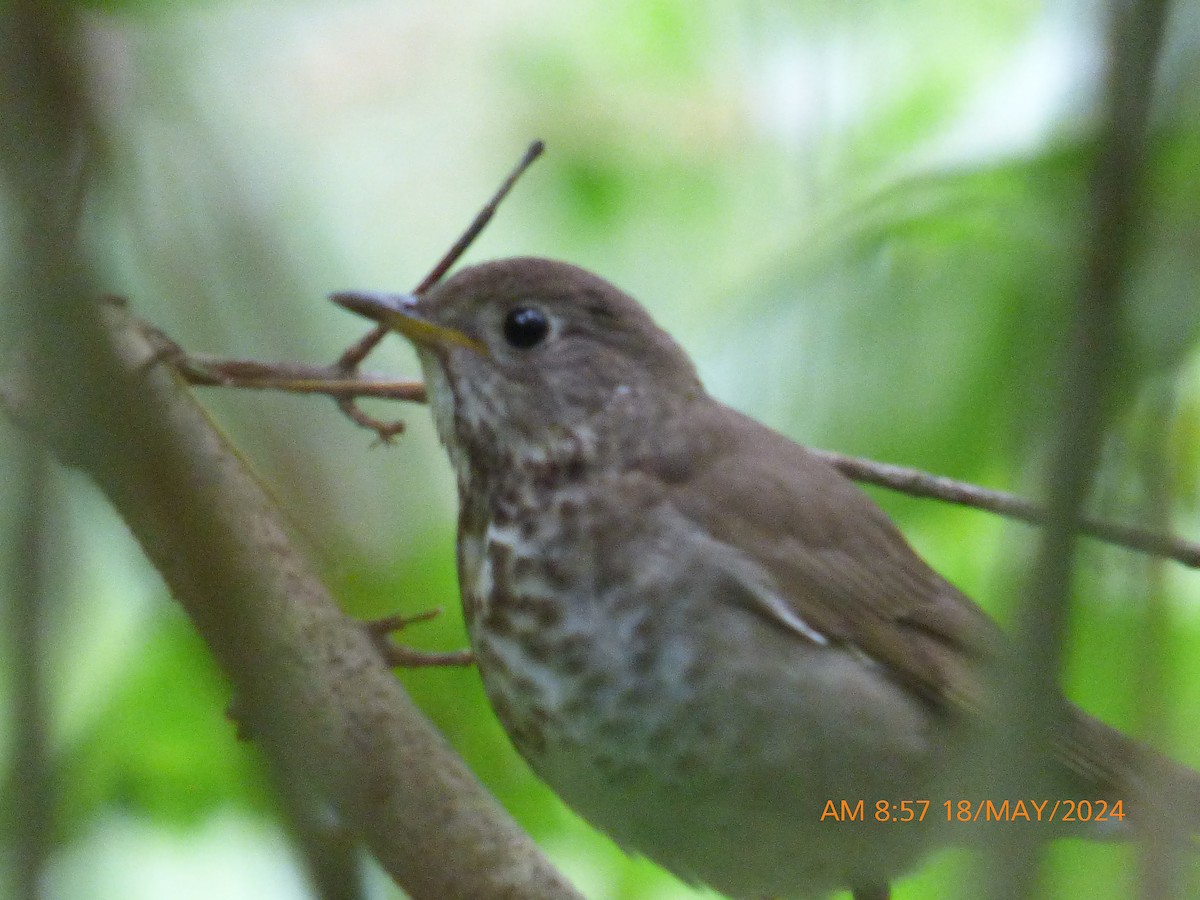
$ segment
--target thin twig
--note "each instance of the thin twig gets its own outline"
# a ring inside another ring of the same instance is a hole
[[[388,332],[388,328],[382,324],[377,324],[372,329],[356,342],[349,347],[338,359],[335,366],[347,373],[353,373],[370,352],[381,342]]]
[[[407,379],[388,380],[380,376],[357,372],[348,374],[336,366],[323,366],[299,364],[270,364],[249,360],[216,358],[194,354],[173,357],[169,360],[183,378],[192,385],[280,391],[304,394],[322,394],[335,398],[344,413],[361,426],[376,433],[380,441],[386,443],[405,429],[404,421],[383,422],[362,412],[353,402],[359,398],[369,398],[416,402],[426,402],[426,392],[423,382]]]
[[[1047,517],[1025,596],[1016,616],[1015,658],[1005,674],[999,732],[1007,737],[996,746],[1000,793],[1046,789],[1044,753],[1062,727],[1063,708],[1056,702],[1070,612],[1071,587],[1079,522],[1091,489],[1110,415],[1122,337],[1122,307],[1135,243],[1147,152],[1147,130],[1157,66],[1170,0],[1120,0],[1109,5],[1108,41],[1095,161],[1090,175],[1085,239],[1070,340],[1063,355],[1062,386],[1046,474]],[[1039,851],[1049,834],[1032,829],[1018,829],[1003,835],[986,858],[993,871],[986,894],[996,900],[1022,900],[1038,893]]]
[[[54,826],[54,773],[49,752],[46,671],[47,576],[49,571],[46,557],[51,498],[48,456],[41,445],[31,444],[23,448],[21,489],[22,497],[17,538],[16,566],[5,629],[9,644],[11,696],[12,759],[8,782],[11,810],[15,815],[13,897],[34,900],[42,895],[39,883],[43,880],[52,845]]]
[[[1168,765],[1151,765],[1133,802],[1154,812],[1142,819],[1145,823],[1138,854],[1139,900],[1164,900],[1185,895],[1183,864],[1190,838],[1188,805],[1169,802],[1176,792]],[[1135,665],[1131,674],[1135,680],[1134,697],[1167,697],[1172,691],[1170,644],[1172,618],[1163,562],[1154,558],[1142,569],[1144,602],[1140,612],[1142,620],[1138,641],[1131,655]],[[1171,501],[1175,493],[1169,456],[1171,439],[1167,429],[1153,427],[1142,429],[1137,450],[1138,468],[1144,492],[1143,519],[1161,530],[1168,529]],[[1134,732],[1153,746],[1166,746],[1175,724],[1174,709],[1168,703],[1141,703],[1136,714]],[[1171,421],[1175,416],[1177,399],[1175,386],[1167,384],[1155,390],[1144,412],[1150,422]]]
[[[305,394],[324,394],[332,397],[371,398],[417,402],[425,402],[425,387],[422,382],[410,379],[388,379],[381,375],[362,373],[346,377],[334,366],[264,363],[252,360],[219,358],[200,354],[189,354],[170,360],[182,376],[192,385],[271,390]]]
[[[160,348],[159,358],[169,361],[186,381],[193,385],[272,390],[308,394],[324,394],[343,401],[367,398],[423,403],[427,400],[424,384],[418,381],[391,379],[363,372],[348,377],[336,365],[277,364],[188,353],[156,329],[143,327]],[[851,479],[917,497],[933,499],[986,511],[1034,525],[1044,526],[1050,518],[1045,507],[1015,495],[932,474],[927,471],[811,448],[809,452],[831,464]],[[1080,532],[1101,541],[1172,560],[1192,568],[1200,568],[1200,543],[1126,524],[1088,517],[1077,525]],[[385,423],[364,426],[378,432]]]
[[[520,160],[464,232],[413,291],[414,295],[421,295],[437,284],[470,246],[486,226],[521,176],[545,150],[544,142],[537,140],[532,142]],[[353,375],[362,362],[384,338],[388,332],[387,326],[380,324],[375,326],[341,355],[334,365],[346,375]],[[383,422],[363,412],[350,396],[338,396],[337,401],[340,410],[356,424],[376,432],[382,442],[387,442],[405,428],[402,422]]]
[[[340,396],[336,401],[340,411],[357,425],[376,434],[378,443],[390,444],[395,437],[404,432],[406,426],[403,420],[384,421],[376,418],[362,411],[353,400]]]
[[[536,159],[545,151],[544,141],[536,140],[530,144],[523,156],[498,189],[491,199],[480,211],[465,231],[438,263],[413,291],[414,295],[421,295],[437,284],[470,246],[490,221],[501,203],[510,192],[518,180]]]
[[[1021,497],[905,467],[814,449],[812,453],[833,465],[849,478],[918,497],[930,498],[987,511],[1035,525],[1045,525],[1050,518],[1046,508]],[[1192,568],[1200,568],[1200,545],[1177,537],[1111,521],[1088,518],[1077,524],[1080,532],[1103,541],[1176,561]]]
[[[425,402],[425,388],[421,382],[410,380],[390,380],[343,369],[338,363],[328,366],[291,363],[264,363],[252,360],[220,358],[203,354],[189,354],[164,332],[146,323],[139,322],[142,333],[156,350],[151,363],[165,362],[170,365],[191,385],[265,389],[306,394],[324,394],[334,398],[342,406],[343,412],[364,428],[375,431],[380,441],[386,443],[405,429],[402,421],[388,423],[377,420],[362,412],[353,402],[356,397]],[[123,307],[124,299],[110,296],[105,302]]]

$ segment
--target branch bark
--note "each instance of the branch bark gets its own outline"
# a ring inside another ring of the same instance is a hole
[[[343,824],[361,837],[397,882],[416,898],[561,898],[578,896],[497,804],[412,703],[386,666],[366,629],[344,616],[293,544],[273,502],[172,370],[156,361],[155,351],[127,310],[109,306],[101,321],[84,310],[78,326],[96,350],[92,364],[61,370],[66,389],[85,401],[69,408],[40,402],[37,379],[21,391],[10,386],[5,396],[10,412],[47,442],[57,457],[90,473],[113,502],[234,683],[240,713],[292,783],[309,782],[319,799],[332,804]],[[89,385],[103,384],[108,400],[99,403]]]
[[[365,842],[386,870],[415,898],[555,899],[580,897],[491,797],[409,699],[382,660],[367,630],[344,616],[294,545],[270,496],[254,477],[125,309],[90,301],[99,294],[79,246],[72,163],[92,126],[76,65],[70,14],[46,0],[15,0],[5,12],[6,51],[0,58],[0,172],[9,188],[21,254],[12,282],[29,324],[24,371],[5,384],[4,401],[15,416],[63,462],[87,472],[109,497],[192,620],[235,687],[239,715],[266,753],[283,792],[285,809],[309,802],[314,810],[332,809],[342,827]]]

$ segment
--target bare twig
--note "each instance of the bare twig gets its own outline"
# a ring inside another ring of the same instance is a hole
[[[391,380],[346,369],[338,363],[328,366],[293,363],[264,363],[252,360],[220,358],[203,354],[189,354],[163,332],[142,322],[143,334],[157,351],[151,362],[167,362],[191,385],[277,390],[294,393],[328,395],[336,400],[344,413],[361,426],[376,433],[380,441],[386,443],[405,429],[402,421],[384,422],[366,414],[352,401],[357,398],[370,398],[425,402],[425,389],[421,382],[410,380]]]
[[[525,153],[494,194],[459,238],[413,291],[415,295],[423,294],[438,283],[480,234],[494,215],[499,206],[526,170],[545,150],[544,142],[537,140],[530,144]],[[364,359],[386,336],[388,329],[381,324],[375,326],[341,355],[335,365],[347,375],[353,374]],[[352,397],[342,396],[337,399],[338,406],[344,414],[357,424],[377,433],[381,441],[386,442],[405,428],[402,422],[384,422],[368,415],[358,408]]]
[[[160,330],[141,322],[142,331],[157,351],[152,362],[167,362],[190,384],[197,386],[211,386],[280,391],[305,394],[323,394],[336,398],[371,398],[418,402],[425,402],[425,389],[421,382],[409,379],[387,379],[383,376],[366,373],[347,374],[337,365],[326,366],[297,363],[265,363],[254,360],[227,358],[198,353],[188,353]]]
[[[425,387],[420,381],[388,379],[383,376],[366,373],[346,375],[336,366],[268,363],[187,353],[158,330],[143,326],[157,345],[167,347],[157,357],[170,363],[192,385],[274,390],[307,394],[323,394],[339,399],[371,398],[426,403]],[[1044,526],[1050,517],[1046,508],[1025,498],[916,469],[810,447],[811,452],[834,466],[850,479],[917,497],[933,499],[986,511],[1034,525]],[[1200,544],[1171,535],[1108,520],[1085,518],[1078,523],[1078,532],[1108,543],[1178,562],[1192,568],[1200,568]],[[364,426],[377,431],[382,423]]]
[[[345,351],[335,363],[336,367],[347,373],[353,373],[370,352],[381,342],[388,332],[387,326],[378,324]]]
[[[1177,789],[1166,766],[1150,766],[1143,787],[1133,799],[1143,808],[1155,811],[1144,817],[1145,827],[1139,849],[1139,900],[1165,900],[1186,895],[1184,867],[1191,831],[1187,823],[1188,811],[1169,800]],[[1171,616],[1162,560],[1152,559],[1143,569],[1144,586],[1139,639],[1131,656],[1135,661],[1132,674],[1136,682],[1134,697],[1163,698],[1171,696],[1170,654]],[[1142,430],[1137,455],[1145,499],[1142,518],[1163,530],[1167,528],[1174,487],[1169,457],[1170,437],[1166,429],[1151,427]],[[1135,732],[1153,746],[1163,746],[1175,723],[1169,703],[1151,701],[1139,704]],[[1177,400],[1173,385],[1159,388],[1148,404],[1145,415],[1154,423],[1172,420]]]
[[[1017,616],[1016,662],[1008,668],[1001,732],[1007,736],[997,758],[1004,789],[1038,791],[1045,787],[1042,749],[1051,745],[1061,720],[1058,684],[1070,607],[1071,585],[1080,515],[1089,495],[1108,421],[1122,334],[1120,320],[1141,195],[1154,76],[1169,6],[1168,0],[1118,0],[1109,5],[1108,42],[1095,162],[1090,178],[1084,254],[1070,342],[1063,357],[1063,380],[1056,428],[1047,471],[1047,517],[1028,591]],[[1015,829],[997,842],[988,862],[995,866],[989,892],[994,899],[1032,897],[1038,888],[1038,850],[1049,835],[1035,829]]]
[[[821,450],[811,450],[814,454],[828,461],[853,480],[872,484],[918,497],[930,498],[987,511],[1035,525],[1045,525],[1050,518],[1047,508],[1021,497],[932,474],[919,470]],[[1078,522],[1079,531],[1099,540],[1179,562],[1193,568],[1200,568],[1200,545],[1171,535],[1121,523],[1089,518]]]
[[[14,834],[13,897],[34,900],[42,896],[41,884],[52,844],[54,817],[53,769],[49,747],[45,664],[48,562],[46,556],[46,539],[51,532],[47,522],[50,510],[49,461],[43,447],[33,445],[23,448],[20,519],[15,558],[15,576],[11,587],[5,630],[9,646],[12,716],[12,764],[7,782],[11,793],[8,803],[13,817],[7,824]]]
[[[372,398],[425,403],[425,387],[422,382],[409,379],[388,379],[381,375],[361,372],[347,378],[334,367],[290,363],[286,364],[265,363],[249,360],[222,358],[200,354],[192,354],[169,360],[190,384],[198,386],[214,386],[264,390],[268,389],[301,394],[322,394],[334,397]]]
[[[413,291],[414,295],[421,295],[437,284],[470,246],[490,221],[501,203],[510,192],[522,175],[544,151],[545,145],[540,139],[530,144],[525,153],[490,200],[480,211],[465,231],[438,263]]]

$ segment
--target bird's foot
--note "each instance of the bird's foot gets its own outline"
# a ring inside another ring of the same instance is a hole
[[[395,615],[369,621],[363,624],[389,668],[461,667],[473,664],[474,656],[470,650],[444,651],[426,651],[394,643],[389,636],[403,630],[413,624],[433,619],[441,613],[441,608],[434,608],[411,616]]]

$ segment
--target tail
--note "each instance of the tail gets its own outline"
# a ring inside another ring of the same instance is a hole
[[[1200,836],[1200,773],[1171,759],[1076,708],[1071,706],[1064,734],[1055,751],[1067,771],[1069,795],[1105,802],[1107,814],[1090,835],[1094,837],[1131,838],[1147,832],[1180,835]],[[1080,823],[1086,822],[1080,809]],[[1096,815],[1094,807],[1087,815]]]

